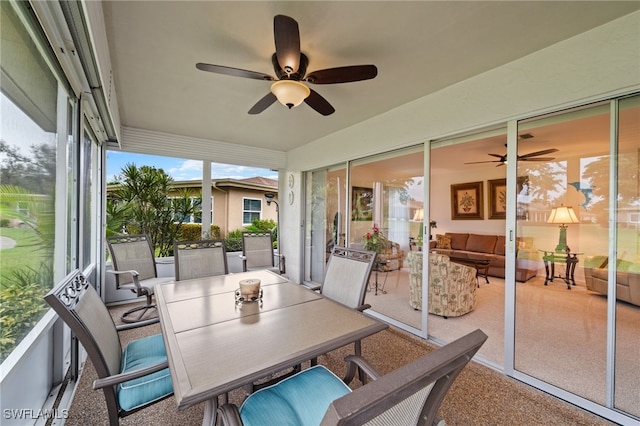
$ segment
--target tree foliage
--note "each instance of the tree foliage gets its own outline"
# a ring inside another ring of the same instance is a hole
[[[128,233],[142,233],[148,235],[154,247],[158,249],[160,256],[170,256],[173,247],[173,243],[180,231],[181,226],[185,218],[195,213],[195,208],[187,191],[182,191],[177,198],[168,198],[173,179],[164,170],[145,165],[138,167],[134,164],[128,163],[123,168],[120,175],[115,177],[116,190],[111,194],[112,204],[109,208],[111,213],[118,213],[116,218],[107,215],[110,223],[111,231],[117,231],[123,224]]]

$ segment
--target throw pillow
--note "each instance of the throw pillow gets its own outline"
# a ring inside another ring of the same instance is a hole
[[[451,238],[447,236],[439,234],[437,234],[436,237],[436,244],[438,249],[451,249]]]

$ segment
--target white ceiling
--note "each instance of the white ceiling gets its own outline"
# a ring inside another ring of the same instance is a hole
[[[639,9],[640,2],[588,1],[437,2],[427,1],[348,2],[206,1],[104,1],[103,6],[122,126],[130,127],[282,151],[289,150],[536,51]],[[270,57],[274,53],[273,18],[277,13],[291,16],[299,22],[302,50],[310,59],[308,71],[348,65],[376,64],[379,75],[373,80],[335,85],[311,86],[337,109],[332,116],[323,117],[305,104],[290,110],[276,102],[260,115],[250,115],[246,112],[269,91],[269,82],[197,71],[194,64],[201,62],[246,69],[274,75]],[[126,140],[121,149],[127,151]]]

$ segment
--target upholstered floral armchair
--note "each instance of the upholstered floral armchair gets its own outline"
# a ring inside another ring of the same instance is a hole
[[[429,269],[430,273],[428,311],[429,313],[445,317],[461,316],[473,310],[475,305],[476,279],[476,270],[471,267],[451,262],[448,256],[440,254],[432,253],[429,256]],[[422,274],[423,252],[410,251],[407,256],[407,260],[410,271],[410,306],[419,311],[422,307]]]

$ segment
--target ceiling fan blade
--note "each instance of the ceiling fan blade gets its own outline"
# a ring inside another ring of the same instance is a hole
[[[208,64],[204,63],[197,63],[196,68],[200,70],[210,72],[227,75],[238,77],[262,80],[273,81],[274,77],[263,73],[225,66]]]
[[[489,153],[488,155],[491,156],[496,157],[502,159],[505,157],[506,157],[506,155],[504,156],[502,155]]]
[[[249,114],[253,115],[258,114],[264,111],[268,107],[274,103],[277,99],[275,95],[271,92],[269,92],[254,105],[248,112]]]
[[[547,150],[543,150],[530,153],[519,156],[518,157],[519,160],[526,159],[531,157],[535,157],[548,154],[553,153],[558,151],[558,149],[545,149]]]
[[[293,18],[283,15],[276,15],[274,18],[274,35],[276,54],[280,67],[288,74],[292,74],[298,71],[300,58],[300,40],[298,24]]]
[[[325,116],[330,115],[336,111],[329,102],[323,97],[315,91],[311,89],[311,94],[304,100],[308,105],[319,113]]]
[[[466,164],[473,164],[490,163],[503,163],[503,161],[499,160],[492,160],[488,161],[484,161],[470,162],[463,163]]]
[[[518,161],[552,161],[556,159],[553,157],[535,157],[533,158],[519,158]]]
[[[353,82],[371,79],[375,78],[377,75],[377,67],[373,65],[360,65],[356,66],[349,66],[333,68],[315,71],[306,76],[305,80],[313,84],[329,84]]]

